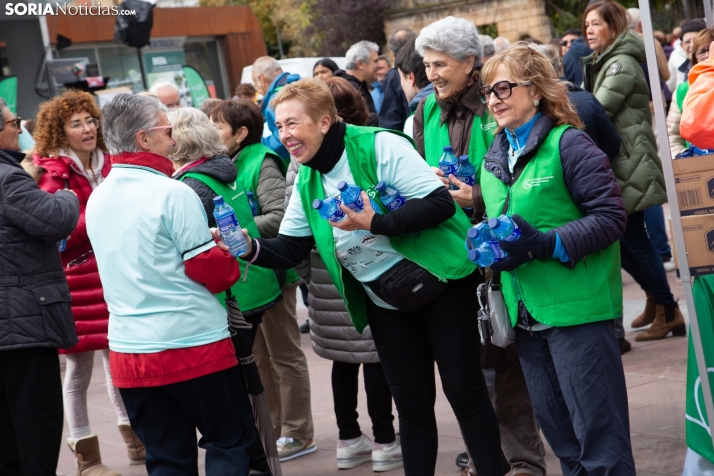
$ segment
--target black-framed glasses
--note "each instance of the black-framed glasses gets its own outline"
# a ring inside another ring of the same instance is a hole
[[[560,46],[565,47],[569,47],[570,45],[574,40],[563,40],[560,42]]]
[[[709,48],[702,48],[695,53],[695,56],[698,58],[702,57],[706,59],[709,53]]]
[[[524,86],[528,86],[532,85],[532,81],[524,82],[515,82],[502,81],[495,83],[492,87],[484,86],[478,90],[481,101],[486,105],[489,101],[492,92],[498,99],[503,100],[511,96],[513,87]]]
[[[12,124],[17,130],[21,129],[21,121],[22,121],[21,117],[16,117],[13,119],[8,120],[3,123],[4,125],[8,125]]]

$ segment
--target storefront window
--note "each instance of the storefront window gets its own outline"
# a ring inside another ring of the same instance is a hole
[[[102,76],[109,76],[108,88],[124,86],[129,87],[136,93],[143,91],[143,84],[141,80],[141,73],[138,56],[136,48],[131,48],[119,45],[105,48],[98,48]]]
[[[231,97],[231,93],[224,90],[218,54],[218,50],[216,41],[201,41],[199,42],[187,42],[184,46],[186,61],[187,65],[191,66],[196,69],[207,83],[212,82],[216,89],[217,97],[222,98]]]

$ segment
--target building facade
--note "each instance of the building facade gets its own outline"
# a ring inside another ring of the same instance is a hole
[[[385,17],[385,31],[388,38],[393,32],[403,28],[410,28],[418,33],[422,28],[435,21],[450,15],[465,18],[481,28],[485,26],[496,27],[498,36],[504,36],[514,43],[522,34],[527,34],[544,42],[548,42],[553,36],[553,31],[550,20],[545,13],[545,0],[468,0],[435,2],[431,0],[390,0],[390,8]]]

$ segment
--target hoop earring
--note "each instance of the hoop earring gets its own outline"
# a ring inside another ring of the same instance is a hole
[[[539,100],[535,100],[533,103],[534,107],[538,107],[540,103]]]

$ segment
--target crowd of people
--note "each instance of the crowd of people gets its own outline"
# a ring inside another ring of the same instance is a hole
[[[674,269],[664,223],[665,182],[653,122],[651,95],[664,94],[672,158],[691,147],[714,148],[711,131],[714,75],[714,31],[701,19],[686,20],[671,36],[655,31],[659,85],[650,84],[639,11],[610,0],[589,3],[580,29],[570,29],[548,45],[526,35],[521,42],[481,35],[474,23],[451,15],[416,32],[405,28],[390,35],[386,56],[374,42],[360,41],[347,49],[345,71],[329,58],[316,61],[311,79],[284,70],[272,56],[256,59],[251,84],[240,84],[230,100],[208,99],[198,108],[182,108],[177,87],[161,81],[139,95],[120,94],[100,110],[91,93],[70,90],[42,104],[29,132],[0,98],[0,475],[55,475],[65,415],[79,476],[119,476],[102,462],[99,438],[90,428],[86,399],[96,352],[101,352],[108,393],[130,464],[144,464],[150,475],[198,474],[198,447],[205,448],[207,475],[272,475],[276,464],[316,452],[308,362],[300,343],[300,332],[309,332],[315,354],[330,361],[338,469],[351,469],[370,462],[377,473],[403,467],[406,475],[433,475],[437,459],[436,374],[458,422],[466,451],[455,458],[464,475],[546,475],[541,430],[565,474],[635,475],[622,355],[633,349],[625,337],[621,268],[646,292],[646,306],[632,324],[638,342],[687,335],[684,318],[668,284],[667,272]],[[464,242],[471,226],[507,214],[520,230],[520,239],[496,243],[507,254],[484,271],[470,261]],[[478,288],[488,278],[500,288],[515,342],[503,348],[480,337]],[[221,201],[232,207],[246,239],[246,250],[236,258],[223,241],[214,212]],[[249,372],[254,360],[269,408],[272,438],[268,443],[258,429]],[[438,168],[446,146],[475,167],[473,184]],[[252,355],[237,355],[230,304],[234,298],[251,335]],[[340,196],[345,184],[359,188],[358,208],[342,202],[328,221],[320,208],[326,199]],[[360,365],[373,435],[361,430],[357,412]],[[299,285],[310,319],[300,327],[296,316]],[[390,207],[380,197],[383,183],[402,199]],[[690,448],[687,458],[703,467],[714,464]],[[61,376],[59,354],[67,362]]]

